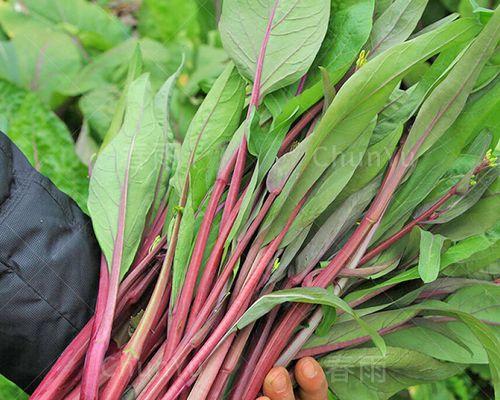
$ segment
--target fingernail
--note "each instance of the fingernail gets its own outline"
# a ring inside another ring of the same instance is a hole
[[[315,363],[311,360],[307,359],[303,361],[302,368],[303,375],[307,378],[311,379],[315,377],[317,374],[317,369]]]
[[[271,384],[275,392],[279,394],[285,392],[287,389],[287,378],[283,373],[279,373],[272,381]]]

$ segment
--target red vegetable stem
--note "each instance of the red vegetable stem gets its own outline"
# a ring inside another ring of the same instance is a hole
[[[101,387],[108,382],[114,371],[119,361],[122,350],[111,355],[106,358],[103,367],[103,373],[101,373],[99,380],[99,386]],[[156,329],[147,344],[146,349],[142,362],[152,353],[161,341],[161,337],[162,337],[166,327],[166,313],[161,319]],[[79,397],[80,385],[77,385],[69,395],[65,397],[65,400],[77,400]]]
[[[95,317],[92,317],[64,351],[41,383],[31,397],[32,400],[59,400],[65,393],[68,388],[68,381],[73,374],[78,370],[85,356],[92,332],[92,329]],[[114,323],[125,318],[124,313],[125,309],[132,304],[137,302],[145,291],[154,277],[154,273],[149,273],[147,276],[133,283],[129,291],[125,293],[121,287],[118,296],[120,300],[117,306],[117,310]]]
[[[253,323],[237,334],[230,335],[221,346],[219,346],[209,360],[206,367],[204,367],[202,372],[191,392],[190,400],[204,400],[210,390],[209,399],[217,399],[221,397],[229,376],[236,367],[254,325]],[[241,271],[237,280],[243,282],[239,288],[234,287],[231,296],[230,303],[231,305],[239,293],[246,279],[247,274],[242,275]],[[262,258],[262,254],[258,253],[249,258],[247,254],[244,264],[253,265],[256,258],[258,259]],[[274,285],[271,285],[262,295],[272,292]],[[257,249],[261,247],[262,239],[257,245],[251,247]],[[263,280],[268,281],[264,273],[261,278],[261,285]],[[268,268],[272,267],[272,262]],[[250,267],[247,271],[250,272]],[[234,345],[231,344],[235,341]]]
[[[226,223],[232,210],[236,203],[239,194],[241,183],[245,169],[247,148],[247,141],[246,134],[243,134],[242,140],[236,152],[236,163],[231,179],[229,187],[228,194],[225,201],[223,212],[221,220],[221,225]]]
[[[185,277],[185,280],[179,298],[174,306],[171,318],[170,329],[168,333],[164,359],[168,360],[181,339],[188,316],[189,310],[198,276],[211,228],[216,212],[218,204],[226,185],[227,176],[223,176],[219,179],[217,179],[199,229],[195,244]]]
[[[278,153],[278,157],[282,156],[302,131],[319,113],[323,107],[323,101],[321,101],[308,110],[294,126],[289,132],[285,138],[280,148]]]
[[[237,262],[250,242],[274,201],[278,193],[271,193],[266,200],[256,217],[252,222],[250,226],[243,236],[238,242],[234,251],[231,255],[228,261],[224,267],[214,286],[210,289],[200,284],[199,290],[211,290],[199,310],[195,309],[191,310],[192,322],[188,331],[188,336],[197,330],[203,324],[210,314],[219,296],[232,273]]]
[[[303,75],[299,82],[298,87],[296,92],[296,96],[300,95],[303,92],[307,78],[307,73]]]
[[[129,382],[136,368],[143,351],[149,333],[158,317],[166,306],[167,300],[167,292],[171,268],[180,227],[181,217],[180,211],[176,217],[171,240],[157,281],[149,302],[136,330],[127,344],[119,363],[105,390],[103,397],[104,400],[113,399],[119,399]]]
[[[230,376],[236,368],[255,324],[251,324],[238,333],[233,344],[230,348],[228,353],[213,383],[208,396],[208,399],[222,399]]]
[[[112,327],[115,314],[117,296],[120,278],[121,254],[121,250],[123,247],[123,230],[120,235],[120,228],[117,236],[113,258],[113,265],[110,276],[104,257],[102,255],[101,270],[102,277],[106,280],[103,284],[99,283],[99,289],[96,310],[89,347],[87,351],[83,373],[80,396],[80,400],[93,400],[97,398],[99,386],[99,377],[104,360],[105,355],[109,345]],[[109,281],[105,278],[109,276]]]
[[[188,338],[184,338],[174,355],[165,368],[155,375],[137,398],[137,400],[157,399],[164,391],[164,387],[176,372],[179,369],[183,366],[187,356],[202,343],[208,333],[219,319],[219,312],[214,312],[210,317],[210,318],[195,334]]]
[[[221,225],[221,230],[217,238],[217,240],[212,250],[199,283],[196,295],[191,308],[187,327],[190,329],[194,322],[194,318],[197,317],[201,309],[205,303],[212,289],[214,279],[217,273],[220,261],[223,253],[226,240],[230,233],[239,212],[243,198],[241,197],[231,212],[230,216],[225,224]]]
[[[447,201],[452,197],[457,194],[457,186],[454,186],[443,196],[427,210],[415,219],[409,223],[399,231],[384,241],[373,249],[367,252],[360,261],[360,265],[362,265],[369,261],[386,249],[399,240],[407,234],[410,233],[413,228],[419,224],[427,220]]]
[[[263,273],[271,260],[298,213],[307,198],[305,196],[296,206],[290,216],[285,226],[278,236],[269,244],[263,257],[258,263],[255,268],[251,273],[243,289],[228,310],[220,324],[216,328],[212,334],[183,370],[177,379],[175,379],[162,400],[173,400],[181,393],[188,383],[190,378],[210,355],[214,349],[238,318],[245,310]]]
[[[126,276],[120,285],[120,293],[126,293],[134,283],[148,268],[150,263],[157,255],[160,250],[166,243],[167,238],[165,237],[158,242],[154,250],[144,255],[144,258],[140,259],[140,260],[130,273]]]
[[[203,400],[207,399],[227,353],[231,349],[235,336],[234,332],[218,347],[210,357],[202,368],[202,370],[189,394],[189,400]],[[212,396],[208,398],[221,398]]]
[[[127,391],[123,394],[123,400],[135,400],[137,397],[152,379],[159,369],[161,361],[162,360],[165,347],[165,342],[163,342],[159,348],[158,348],[153,356],[135,379]]]
[[[397,168],[401,152],[401,148],[393,158],[378,194],[360,224],[343,247],[323,270],[313,282],[313,286],[327,287],[333,280],[355,252],[372,228],[380,219],[399,182],[396,178],[404,176],[404,172]],[[261,358],[256,366],[245,395],[244,400],[252,400],[256,398],[264,378],[285,347],[295,330],[312,309],[312,305],[304,304],[293,304],[281,319],[269,342],[273,346],[267,346],[263,353]]]
[[[244,123],[247,124],[246,129],[248,129],[248,125],[254,112],[260,104],[262,73],[267,47],[270,37],[275,13],[278,6],[279,0],[275,0],[275,3],[270,13],[268,22],[257,60],[251,96],[247,112],[247,116]],[[236,201],[240,188],[245,166],[247,150],[247,133],[245,129],[241,143],[238,149],[237,159],[235,169],[232,176],[228,195],[221,223],[224,223],[228,214],[232,209]]]
[[[264,327],[259,333],[259,337],[250,349],[250,355],[247,361],[242,365],[241,370],[238,375],[238,379],[236,380],[235,385],[231,393],[231,400],[241,400],[247,388],[247,383],[253,373],[255,367],[268,341],[268,339],[279,311],[280,307],[275,307],[267,316]]]
[[[136,256],[136,260],[141,260],[143,260],[150,252],[151,248],[155,241],[158,236],[160,236],[166,220],[166,216],[168,209],[164,204],[161,204],[157,214],[152,224],[151,229],[147,233],[143,239],[141,246]],[[136,261],[131,268],[131,271],[129,271],[129,275],[135,268],[138,264]]]

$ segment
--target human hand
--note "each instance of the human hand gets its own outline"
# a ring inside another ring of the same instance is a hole
[[[266,377],[264,382],[263,389],[265,396],[258,398],[258,400],[327,400],[328,396],[328,386],[324,372],[318,362],[309,356],[298,361],[294,370],[294,375],[298,384],[298,388],[295,395],[288,371],[282,367],[276,367],[271,370]]]

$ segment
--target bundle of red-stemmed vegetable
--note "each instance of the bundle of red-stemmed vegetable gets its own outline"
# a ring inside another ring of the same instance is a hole
[[[223,44],[232,61],[213,84],[192,122],[182,145],[176,145],[169,123],[169,103],[178,75],[171,76],[157,94],[152,93],[148,75],[140,75],[140,54],[135,54],[130,66],[127,88],[92,171],[88,207],[103,254],[96,313],[55,364],[31,399],[191,399],[256,399],[267,371],[274,365],[286,366],[302,355],[318,356],[336,395],[342,399],[387,398],[409,385],[443,379],[471,365],[489,364],[493,384],[498,390],[500,379],[498,256],[499,252],[499,179],[493,159],[500,132],[500,99],[498,43],[500,36],[500,12],[474,7],[469,18],[452,15],[414,33],[427,1],[397,0],[393,2],[305,0],[224,0],[219,29]],[[367,372],[384,373],[383,380]]]

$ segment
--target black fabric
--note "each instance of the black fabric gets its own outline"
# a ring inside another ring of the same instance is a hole
[[[70,198],[61,192],[46,178],[33,169],[25,157],[5,135],[0,132],[0,373],[12,380],[28,392],[33,390],[69,342],[84,325],[93,312],[98,282],[99,250],[88,218]]]

